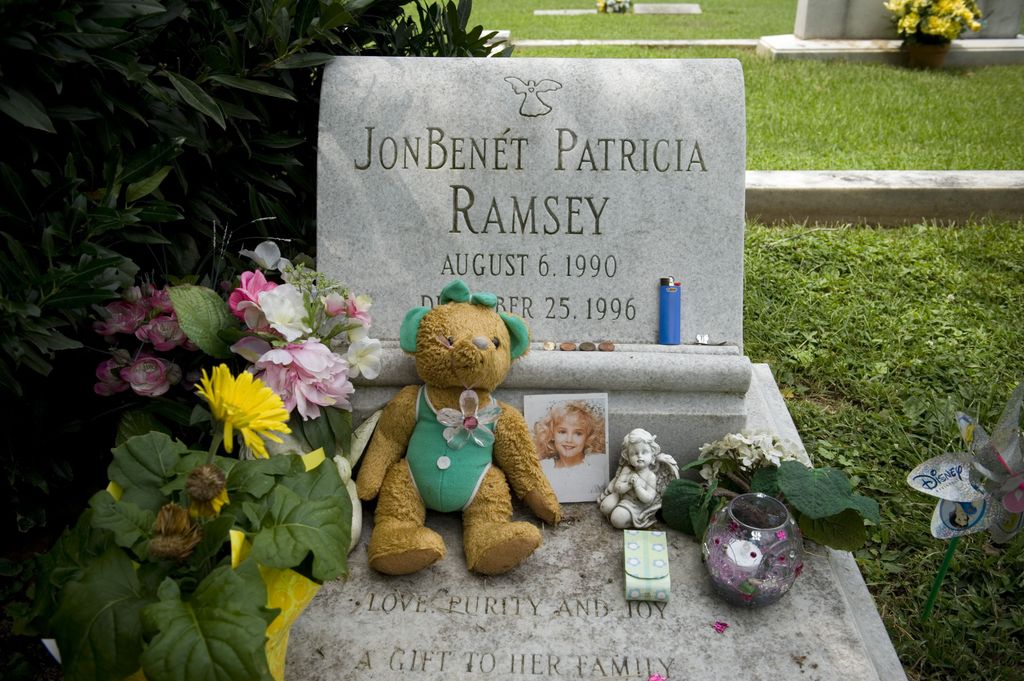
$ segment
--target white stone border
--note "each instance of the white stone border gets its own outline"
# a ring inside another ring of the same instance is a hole
[[[1024,170],[1002,171],[977,170],[967,171],[877,171],[855,170],[818,171],[748,171],[746,175],[746,219],[774,222],[862,223],[884,225],[908,224],[929,220],[949,222],[960,222],[989,216],[997,219],[1024,220]]]

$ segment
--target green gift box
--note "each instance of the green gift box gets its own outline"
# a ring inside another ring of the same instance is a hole
[[[660,531],[624,530],[625,599],[668,602],[670,591],[670,573],[666,532]]]

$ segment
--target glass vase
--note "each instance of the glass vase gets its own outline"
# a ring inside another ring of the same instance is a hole
[[[719,510],[712,518],[703,539],[703,556],[714,590],[723,598],[732,604],[753,607],[768,605],[780,599],[790,588],[803,567],[802,535],[795,521],[784,504],[772,497],[761,493],[747,493],[733,498],[726,508]]]

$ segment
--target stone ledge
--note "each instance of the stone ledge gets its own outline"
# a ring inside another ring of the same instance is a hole
[[[886,171],[839,170],[835,171],[746,171],[746,214],[748,219],[769,222],[845,222],[889,225],[919,222],[925,220],[960,221],[988,216],[1013,220],[1024,219],[1024,171]]]
[[[693,40],[644,40],[622,39],[599,40],[595,39],[565,40],[529,39],[517,39],[512,42],[516,47],[529,48],[573,47],[592,46],[621,46],[644,47],[664,47],[668,48],[685,47],[726,47],[752,49],[757,47],[759,41],[755,39],[715,39]]]
[[[821,39],[801,39],[792,34],[760,37],[757,47],[757,54],[774,59],[790,59],[843,60],[861,62],[899,64],[904,63],[904,56],[901,50],[902,41],[881,39],[863,40]],[[1024,63],[1024,35],[1016,38],[1002,39],[975,39],[954,41],[946,58],[946,65],[953,67],[1016,64]]]

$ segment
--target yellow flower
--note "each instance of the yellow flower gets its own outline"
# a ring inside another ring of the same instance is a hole
[[[198,394],[208,401],[213,416],[224,424],[224,449],[230,453],[233,445],[233,429],[239,430],[245,443],[258,457],[267,458],[268,454],[261,436],[276,442],[282,441],[277,433],[286,434],[292,432],[287,424],[289,416],[281,399],[268,387],[245,371],[237,377],[232,376],[227,366],[223,364],[214,368],[210,377],[203,371]]]

